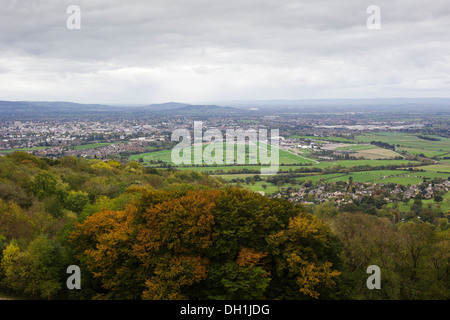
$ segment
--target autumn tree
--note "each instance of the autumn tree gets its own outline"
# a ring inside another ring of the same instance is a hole
[[[285,200],[267,198],[255,193],[239,189],[203,190],[199,187],[195,190],[178,189],[167,191],[160,191],[137,188],[129,192],[140,193],[140,198],[127,206],[125,210],[115,211],[108,209],[95,213],[80,224],[72,235],[73,243],[78,256],[95,278],[100,279],[104,291],[99,293],[98,298],[135,299],[190,299],[194,298],[229,299],[292,298],[318,298],[321,293],[332,287],[338,272],[332,267],[336,257],[336,240],[324,223]]]
[[[194,192],[190,191],[176,199],[161,202],[146,208],[142,215],[144,222],[143,227],[138,233],[137,237],[138,243],[134,247],[137,256],[151,275],[146,282],[146,289],[143,293],[143,299],[180,299],[185,297],[181,292],[183,287],[190,286],[206,278],[209,262],[205,255],[207,250],[212,244],[212,227],[214,223],[213,211],[216,205],[215,201],[220,194],[218,190]]]
[[[132,225],[136,208],[130,204],[124,211],[114,211],[106,209],[94,214],[86,219],[71,235],[72,244],[82,267],[86,266],[93,276],[101,281],[102,289],[94,298],[99,299],[139,299],[144,283],[143,268],[136,257],[133,253],[133,243],[135,239],[132,235],[134,232]]]
[[[338,259],[336,254],[338,250],[338,242],[336,237],[332,235],[328,226],[316,217],[308,214],[303,213],[291,218],[287,228],[269,236],[268,241],[269,247],[273,253],[276,264],[273,270],[273,274],[284,286],[277,288],[280,292],[279,298],[312,298],[316,299],[320,297],[322,291],[330,294],[329,289],[334,288],[336,279],[341,273],[333,268],[333,263],[337,263]]]

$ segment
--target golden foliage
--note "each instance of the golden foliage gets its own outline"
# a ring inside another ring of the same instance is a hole
[[[255,250],[251,248],[242,248],[239,253],[236,263],[240,266],[244,267],[245,266],[253,266],[258,264],[261,259],[267,256],[267,253],[260,253]]]

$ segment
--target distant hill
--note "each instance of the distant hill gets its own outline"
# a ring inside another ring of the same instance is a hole
[[[311,99],[289,100],[249,100],[217,102],[214,104],[232,106],[244,110],[248,110],[252,108],[257,108],[260,110],[266,110],[284,112],[327,112],[336,111],[343,112],[347,111],[350,112],[375,112],[379,111],[384,112],[394,112],[423,111],[425,110],[439,112],[448,112],[450,109],[450,98],[368,98],[366,99]]]
[[[180,103],[172,102],[167,103],[157,104],[153,104],[146,106],[142,107],[142,109],[153,113],[164,114],[169,114],[191,115],[195,114],[202,115],[212,115],[216,114],[218,115],[225,114],[229,114],[236,113],[236,108],[224,106],[212,105],[195,105]]]
[[[157,104],[152,104],[145,106],[142,107],[143,109],[148,110],[156,111],[169,110],[180,109],[184,107],[188,106],[188,104],[175,102],[169,102],[165,103]]]
[[[158,104],[154,104],[143,106],[125,106],[127,105],[116,106],[97,104],[84,104],[69,102],[9,101],[0,101],[0,119],[34,119],[38,118],[49,119],[57,117],[70,118],[82,118],[87,117],[91,118],[102,117],[142,117],[154,115],[217,115],[232,114],[236,112],[236,108],[213,105],[193,105],[173,102]]]
[[[63,116],[70,117],[84,115],[88,116],[99,115],[116,111],[118,108],[109,106],[96,104],[81,104],[70,102],[46,102],[24,101],[0,101],[0,118],[16,118],[20,117],[27,118],[52,118],[56,116]]]
[[[117,118],[129,118],[159,116],[248,116],[257,115],[262,116],[298,113],[325,113],[362,112],[407,113],[416,112],[414,113],[431,112],[437,114],[450,112],[450,98],[398,98],[396,99],[321,99],[299,100],[272,100],[250,101],[235,101],[199,104],[192,104],[172,102],[144,105],[126,105],[84,104],[80,103],[55,101],[51,102],[41,101],[0,101],[0,119],[13,119],[17,120],[30,119],[78,118],[103,119],[110,117]]]

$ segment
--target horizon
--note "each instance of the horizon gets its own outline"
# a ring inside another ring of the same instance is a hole
[[[68,103],[88,105],[121,106],[146,106],[155,105],[174,104],[197,105],[209,105],[226,106],[227,104],[248,105],[260,104],[263,106],[276,106],[281,103],[286,103],[293,106],[297,103],[338,102],[344,102],[348,103],[355,102],[366,103],[380,101],[390,105],[394,102],[400,103],[404,103],[408,101],[422,103],[430,102],[442,100],[447,103],[450,102],[450,97],[397,97],[389,98],[382,97],[378,98],[349,98],[325,99],[321,98],[307,99],[287,99],[245,100],[212,101],[156,101],[135,103],[131,102],[116,102],[84,101],[62,100],[5,100],[1,99],[0,102],[9,102],[18,103],[22,102],[37,103]]]

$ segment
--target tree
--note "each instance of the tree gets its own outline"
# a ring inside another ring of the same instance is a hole
[[[410,212],[415,215],[419,215],[422,209],[423,205],[422,200],[420,196],[416,196],[414,199],[414,201],[410,208]]]
[[[445,299],[450,291],[448,270],[449,266],[449,251],[450,239],[448,230],[437,232],[429,223],[421,222],[409,222],[402,225],[399,229],[399,237],[400,248],[398,258],[399,271],[403,276],[402,289],[404,299]]]
[[[146,299],[177,299],[182,297],[181,289],[205,278],[207,261],[202,256],[211,242],[211,230],[213,219],[211,211],[219,191],[187,192],[149,192],[141,190],[144,194],[137,205],[130,205],[123,211],[104,210],[89,217],[73,235],[73,240],[80,257],[85,257],[87,266],[97,278],[101,278],[104,288],[110,292],[102,298],[136,299],[142,297]]]
[[[246,263],[229,261],[223,264],[214,263],[211,267],[208,277],[208,281],[211,283],[216,283],[216,286],[222,288],[216,292],[211,292],[209,298],[212,299],[240,299],[244,300],[261,299],[270,283],[271,280],[270,273],[257,263]]]
[[[318,299],[322,292],[334,288],[335,284],[335,278],[340,275],[339,271],[333,269],[333,263],[329,261],[337,262],[336,250],[338,243],[337,239],[331,235],[329,227],[325,223],[314,216],[303,214],[290,218],[288,228],[269,236],[268,241],[269,248],[274,252],[274,258],[277,263],[272,276],[287,282],[283,298],[293,297],[300,298],[308,297]]]
[[[190,286],[206,278],[208,261],[205,257],[206,251],[212,244],[212,228],[214,221],[213,210],[216,206],[215,201],[221,192],[210,190],[212,191],[199,191],[195,192],[189,191],[174,201],[165,201],[146,208],[142,215],[145,222],[145,227],[139,233],[137,237],[139,244],[135,246],[135,251],[139,259],[148,270],[152,271],[152,275],[146,282],[146,289],[142,296],[147,299],[178,299],[183,297],[181,291],[184,286]]]
[[[432,226],[426,223],[421,223],[409,222],[400,226],[399,230],[403,256],[404,258],[403,268],[408,272],[411,282],[415,282],[420,276],[420,272],[427,272],[421,268],[423,265],[424,260],[429,249],[434,236]]]
[[[4,252],[1,264],[4,271],[6,281],[9,287],[14,290],[35,297],[49,299],[56,296],[61,289],[62,285],[63,256],[61,247],[57,244],[45,236],[39,236],[33,240],[25,251],[20,250],[16,243],[12,242],[8,245]]]
[[[67,196],[65,200],[65,206],[67,209],[72,211],[78,214],[82,212],[83,209],[89,201],[89,197],[87,193],[86,192],[78,191],[70,191]]]
[[[33,228],[33,224],[30,218],[23,209],[13,202],[6,203],[0,198],[0,230],[3,236],[5,236],[7,240],[16,239],[30,239],[34,232]]]
[[[145,278],[142,266],[133,252],[133,244],[136,240],[131,236],[133,231],[132,224],[135,217],[136,207],[129,204],[125,210],[117,211],[106,209],[98,212],[88,217],[71,233],[70,238],[75,255],[79,259],[81,264],[86,266],[87,270],[91,272],[94,278],[99,280],[103,289],[94,296],[95,299],[140,299],[144,286]]]
[[[342,252],[341,256],[342,265],[339,286],[341,298],[346,299],[397,299],[400,297],[399,286],[400,281],[396,272],[396,258],[398,255],[398,237],[395,228],[388,219],[362,213],[344,213],[340,214],[330,222],[342,243]],[[368,290],[364,284],[367,278],[366,270],[369,265],[376,265],[383,269],[383,284],[380,290]]]
[[[317,217],[321,218],[332,217],[336,216],[338,214],[338,210],[334,204],[328,201],[315,206],[314,209],[314,213]]]
[[[41,199],[47,196],[51,196],[55,194],[56,193],[56,189],[57,181],[53,175],[46,171],[37,174],[34,180],[33,185],[33,189],[35,194]]]
[[[135,188],[129,192],[140,193],[140,198],[120,211],[104,210],[86,218],[71,235],[75,252],[95,278],[101,281],[104,292],[100,292],[97,298],[134,299],[203,299],[207,298],[240,299],[318,297],[323,294],[325,298],[339,272],[331,268],[337,257],[336,240],[329,229],[319,220],[286,200],[266,198],[254,192],[233,188],[222,190],[182,190],[160,191]]]
[[[3,282],[5,283],[5,287],[8,287],[12,289],[19,290],[23,289],[22,283],[20,280],[20,275],[16,272],[15,267],[17,263],[18,258],[21,251],[18,245],[15,241],[11,241],[2,252],[2,257],[0,265],[1,274],[4,278]]]

